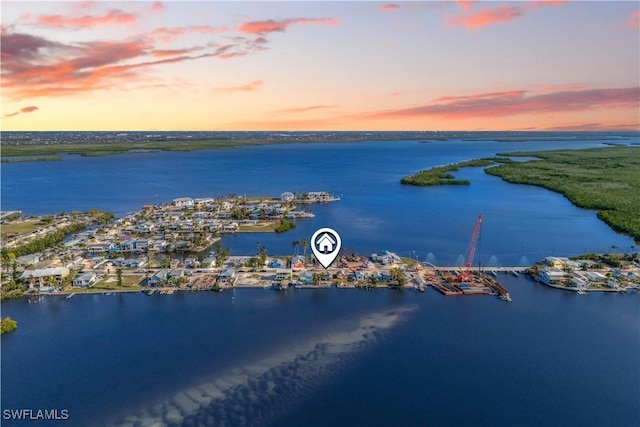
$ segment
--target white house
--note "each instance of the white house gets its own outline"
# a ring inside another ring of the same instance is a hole
[[[32,286],[37,284],[37,285],[41,286],[45,283],[52,285],[56,282],[61,283],[63,279],[69,275],[69,269],[64,267],[56,267],[54,268],[47,268],[41,269],[25,270],[20,277],[21,280],[28,281]]]
[[[218,276],[218,278],[219,282],[223,283],[227,283],[233,285],[237,279],[235,271],[233,268],[227,268],[222,270]]]
[[[173,202],[174,206],[179,207],[193,207],[194,205],[194,201],[192,198],[184,197],[182,198],[177,198],[173,200]]]
[[[93,283],[95,283],[97,279],[97,275],[95,273],[91,272],[87,272],[73,280],[72,285],[75,287],[81,287],[86,288],[90,287]]]
[[[282,201],[288,202],[293,201],[295,197],[293,193],[291,192],[283,192],[280,196]]]
[[[546,284],[552,285],[556,285],[561,284],[567,274],[563,270],[556,268],[552,268],[546,267],[548,268],[543,268],[539,271],[538,276],[539,280]]]

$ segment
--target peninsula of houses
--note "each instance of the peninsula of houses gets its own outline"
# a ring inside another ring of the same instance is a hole
[[[94,210],[83,214],[75,212],[28,219],[17,211],[1,213],[3,246],[2,251],[2,298],[9,298],[29,294],[61,294],[129,292],[172,293],[176,291],[219,290],[235,287],[259,287],[280,289],[314,287],[412,287],[422,291],[429,286],[446,295],[495,294],[510,302],[509,292],[497,282],[498,272],[520,274],[526,272],[524,267],[485,267],[482,272],[474,269],[463,274],[461,267],[439,267],[400,257],[388,251],[363,257],[344,249],[328,269],[323,268],[311,254],[307,239],[293,241],[291,255],[270,256],[266,247],[258,245],[254,256],[234,256],[218,242],[225,233],[260,232],[283,232],[295,226],[296,220],[315,216],[308,209],[310,204],[340,200],[327,192],[284,193],[277,197],[245,197],[236,195],[208,198],[178,198],[167,204],[146,206],[117,220],[110,214]],[[640,261],[638,253],[624,254],[593,255],[577,260],[550,256],[526,270],[534,279],[551,287],[584,293],[588,291],[623,291],[640,288]]]

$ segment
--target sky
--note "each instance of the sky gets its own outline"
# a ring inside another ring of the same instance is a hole
[[[32,131],[61,130],[554,130],[640,130],[640,3],[636,1],[521,1],[509,2],[462,0],[414,2],[324,1],[269,1],[59,2],[1,1],[1,129]]]

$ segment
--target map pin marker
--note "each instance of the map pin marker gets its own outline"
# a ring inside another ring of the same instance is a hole
[[[330,228],[321,228],[314,233],[311,238],[311,247],[315,257],[326,270],[336,258],[338,256],[341,246],[341,239],[338,233],[334,230]]]

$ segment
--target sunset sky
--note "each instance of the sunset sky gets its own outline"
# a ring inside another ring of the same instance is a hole
[[[638,1],[528,1],[506,2],[461,0],[440,2],[239,2],[2,2],[1,130],[575,130],[640,129],[640,9]]]

